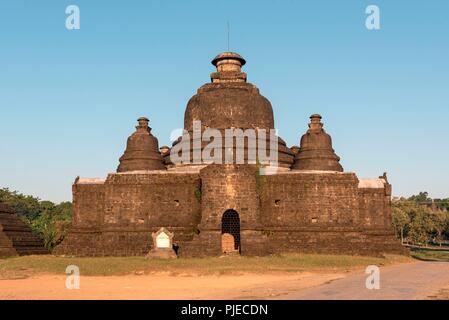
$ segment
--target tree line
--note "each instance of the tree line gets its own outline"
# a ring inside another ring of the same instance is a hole
[[[449,198],[434,200],[430,199],[427,192],[421,192],[417,195],[407,198],[394,199],[392,203],[392,221],[395,232],[398,238],[404,243],[420,246],[438,245],[441,246],[444,244],[449,245]]]

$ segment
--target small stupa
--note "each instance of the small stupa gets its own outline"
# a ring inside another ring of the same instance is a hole
[[[136,126],[136,131],[128,138],[126,150],[120,160],[120,164],[116,172],[142,171],[155,170],[166,170],[159,148],[158,139],[151,134],[151,129],[149,126],[149,120],[144,117],[138,118],[138,126]]]
[[[332,139],[330,135],[326,133],[323,128],[323,124],[321,121],[322,117],[318,114],[314,114],[310,117],[311,121],[307,133],[302,136],[299,149],[295,157],[295,162],[292,168],[294,170],[309,170],[330,171],[343,172],[344,170],[340,163],[340,157],[336,155],[332,145]]]

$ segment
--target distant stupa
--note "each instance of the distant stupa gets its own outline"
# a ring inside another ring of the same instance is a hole
[[[9,206],[3,203],[0,203],[0,257],[3,257],[28,255],[49,254],[48,250],[45,248],[42,240],[32,233],[32,231],[14,212]]]

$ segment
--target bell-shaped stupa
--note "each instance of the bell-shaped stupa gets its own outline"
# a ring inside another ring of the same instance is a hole
[[[323,124],[321,121],[322,117],[318,114],[315,114],[310,117],[311,121],[308,132],[301,137],[300,148],[295,157],[295,162],[292,168],[294,170],[312,170],[331,171],[344,172],[343,167],[339,164],[340,158],[335,153],[334,149],[332,147],[332,139],[330,135],[326,133],[323,128]]]
[[[215,57],[212,61],[217,70],[210,75],[211,81],[198,89],[197,94],[190,99],[186,108],[184,120],[184,129],[191,134],[194,129],[194,123],[200,123],[203,132],[207,129],[217,129],[223,133],[227,129],[252,129],[258,132],[264,129],[267,133],[266,149],[270,152],[277,152],[279,167],[290,168],[294,160],[294,156],[283,140],[279,136],[276,148],[270,147],[269,134],[270,130],[274,130],[274,118],[272,106],[268,99],[261,95],[258,88],[254,85],[247,82],[247,75],[240,70],[246,63],[245,59],[237,53],[231,52],[224,52]],[[247,157],[250,147],[245,144],[245,163],[247,163]],[[199,141],[202,151],[207,144],[203,141]],[[223,158],[226,151],[224,147],[222,152]]]
[[[151,129],[149,126],[149,120],[144,117],[138,118],[138,126],[136,126],[136,131],[128,138],[126,150],[120,160],[120,164],[116,172],[142,171],[145,170],[164,170],[166,169],[160,152],[157,138],[151,134]]]
[[[193,121],[201,121],[203,128],[225,129],[229,128],[254,129],[260,128],[269,130],[274,128],[274,119],[272,107],[269,101],[259,93],[259,90],[253,85],[247,82],[247,75],[241,71],[241,67],[247,63],[238,53],[226,52],[217,56],[212,60],[212,64],[216,67],[216,72],[211,74],[211,83],[208,83],[199,88],[197,94],[191,98],[187,106],[184,119],[185,129],[190,132],[193,126]]]

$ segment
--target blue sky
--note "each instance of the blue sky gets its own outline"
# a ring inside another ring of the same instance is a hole
[[[227,20],[231,24],[230,48],[246,58],[247,64],[244,69],[249,78],[273,104],[277,129],[289,145],[299,144],[300,136],[306,131],[309,114],[320,113],[346,171],[356,171],[359,177],[376,177],[388,171],[395,195],[410,195],[426,189],[432,197],[449,197],[449,147],[449,58],[449,0],[411,1],[287,1],[182,1],[22,0],[1,0],[0,7],[0,186],[54,201],[71,200],[71,185],[76,176],[101,177],[116,169],[127,138],[133,132],[137,117],[145,115],[150,118],[150,124],[161,145],[168,144],[171,131],[182,126],[185,106],[198,87],[209,81],[213,66],[209,63],[215,55],[227,49]],[[65,28],[65,7],[72,4],[78,5],[81,12],[81,29],[70,31]],[[380,7],[381,30],[370,31],[365,28],[365,8],[372,3]]]

